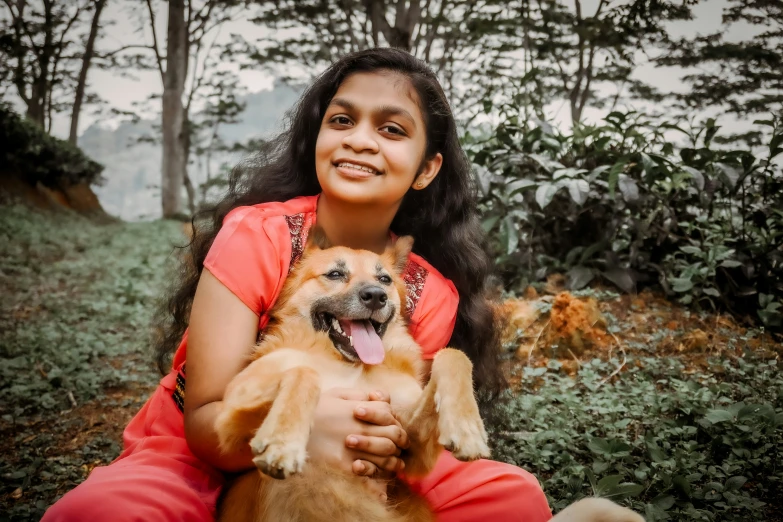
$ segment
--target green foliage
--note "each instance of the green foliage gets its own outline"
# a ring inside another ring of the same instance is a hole
[[[629,358],[627,369],[614,384],[602,384],[602,379],[612,372],[618,361],[603,362],[597,359],[582,365],[577,380],[559,372],[560,362],[551,361],[548,368],[525,368],[520,383],[527,391],[510,398],[490,428],[494,458],[521,465],[539,477],[555,511],[584,496],[597,495],[619,501],[644,514],[649,522],[668,520],[687,521],[721,521],[770,520],[771,510],[783,505],[783,381],[777,360],[762,361],[748,353],[745,358],[711,361],[709,370],[685,375],[681,364],[672,359]]]
[[[69,392],[79,404],[96,397],[105,386],[151,379],[154,375],[151,353],[148,345],[151,314],[165,280],[164,265],[175,241],[182,242],[181,230],[171,222],[144,224],[116,223],[99,226],[77,215],[63,213],[55,219],[19,206],[0,206],[0,257],[3,261],[0,275],[3,297],[0,303],[0,380],[0,414],[6,423],[31,415],[70,408]]]
[[[736,115],[761,114],[780,114],[783,109],[783,92],[780,88],[783,77],[783,11],[778,0],[728,0],[723,9],[723,27],[714,34],[687,36],[670,43],[668,51],[655,60],[658,65],[684,67],[692,71],[682,78],[690,86],[681,93],[674,95],[682,104],[685,110],[700,109],[706,106],[719,106]]]
[[[756,124],[767,129],[770,139],[761,153],[716,146],[715,138],[719,128],[712,119],[692,132],[672,124],[655,124],[636,113],[610,113],[601,126],[579,125],[568,135],[543,123],[531,129],[513,110],[491,135],[480,140],[467,135],[465,144],[482,180],[482,205],[485,229],[490,232],[496,258],[508,287],[518,290],[552,272],[567,272],[571,289],[582,288],[599,276],[626,291],[657,283],[682,302],[709,308],[725,308],[739,315],[752,315],[770,327],[779,327],[783,287],[783,173],[773,160],[783,152],[783,129],[779,121],[760,121]],[[670,138],[683,134],[688,142],[680,147]]]
[[[100,175],[103,170],[103,166],[87,157],[80,149],[67,142],[48,135],[36,124],[17,115],[8,105],[0,103],[0,143],[3,143],[3,150],[0,154],[0,177],[17,177],[33,186],[39,182],[50,188],[61,188],[80,183],[92,184],[100,181]]]

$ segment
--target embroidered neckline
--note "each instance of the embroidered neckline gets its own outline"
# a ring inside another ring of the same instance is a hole
[[[406,285],[406,311],[409,318],[412,317],[418,303],[421,297],[423,290],[429,271],[412,259],[409,259],[403,274],[403,279]],[[304,251],[306,245],[309,229],[305,213],[284,216],[288,227],[291,241],[291,255],[289,267],[289,274],[301,257]]]

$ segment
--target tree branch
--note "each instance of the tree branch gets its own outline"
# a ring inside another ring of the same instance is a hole
[[[426,44],[424,52],[424,57],[425,61],[429,62],[431,53],[432,45],[436,37],[444,16],[445,6],[448,0],[442,0],[437,18],[433,22],[430,28],[428,28],[427,35]]]
[[[198,65],[199,61],[198,59],[201,49],[203,36],[207,34],[206,32],[196,43],[196,49],[194,56],[193,78],[191,82],[191,88],[188,97],[187,103],[185,107],[186,113],[190,113],[191,104],[195,94],[199,89],[203,83],[206,73],[209,56],[214,45],[219,36],[220,32],[218,27],[218,31],[206,51],[203,65],[201,70],[201,74],[197,76]]]
[[[420,44],[422,35],[424,34],[424,29],[425,25],[422,21],[430,16],[430,4],[431,0],[425,0],[424,6],[421,9],[421,17],[422,23],[418,24],[417,26],[415,35],[412,40],[412,50],[418,53],[419,44]]]
[[[133,44],[131,45],[126,45],[111,51],[102,54],[96,55],[96,58],[103,59],[111,58],[113,56],[129,49],[141,49],[154,50],[154,46],[150,45],[143,45]]]
[[[60,36],[60,39],[58,43],[58,59],[64,44],[65,37],[69,31],[75,21],[80,17],[81,13],[85,10],[87,6],[92,0],[86,0],[84,5],[77,8],[74,14],[67,23],[65,27]]]
[[[351,47],[351,51],[356,51],[364,47],[359,42],[356,36],[353,25],[353,15],[352,2],[349,0],[348,1],[340,0],[338,4],[346,18],[347,30]]]
[[[593,78],[593,65],[595,53],[595,43],[591,42],[587,67],[586,72],[586,79],[584,87],[581,93],[578,110],[579,112],[580,119],[585,106],[586,106],[590,91],[591,82]]]
[[[4,0],[11,14],[14,30],[16,40],[15,45],[17,53],[16,60],[17,60],[16,67],[14,71],[14,78],[13,82],[17,89],[18,94],[25,104],[29,106],[30,98],[26,93],[26,86],[24,82],[25,52],[21,49],[22,33],[22,20],[23,12],[21,11],[15,15],[14,12],[14,5],[8,0]]]
[[[153,43],[152,48],[154,51],[159,72],[161,76],[162,83],[165,83],[165,72],[163,68],[163,60],[160,54],[155,23],[155,18],[154,11],[152,5],[151,0],[146,0],[146,2],[150,16],[150,23],[152,34],[153,39]]]
[[[383,34],[387,42],[391,42],[391,28],[386,18],[386,6],[384,0],[367,0],[367,9],[371,21],[375,47],[379,46],[379,33]]]

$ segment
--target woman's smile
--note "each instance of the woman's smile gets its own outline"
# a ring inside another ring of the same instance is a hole
[[[382,172],[367,163],[355,161],[338,160],[334,164],[340,174],[346,177],[356,179],[366,179],[383,174]]]

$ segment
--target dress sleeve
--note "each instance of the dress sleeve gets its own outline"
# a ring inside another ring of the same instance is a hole
[[[429,272],[421,296],[412,316],[410,329],[413,337],[422,349],[422,358],[426,360],[432,360],[438,351],[447,345],[452,335],[456,321],[459,298],[458,292],[452,282],[435,272]]]
[[[274,218],[265,219],[263,211],[253,207],[238,207],[228,213],[204,261],[204,266],[223,284],[257,315],[264,313],[278,294],[285,277],[282,253],[282,245],[279,228],[270,223]]]

